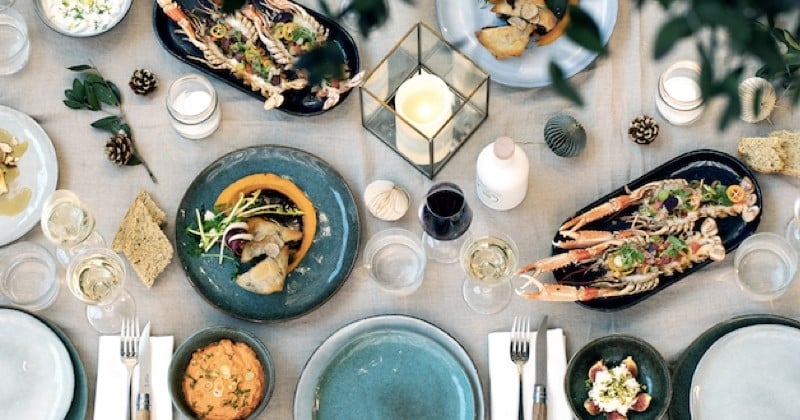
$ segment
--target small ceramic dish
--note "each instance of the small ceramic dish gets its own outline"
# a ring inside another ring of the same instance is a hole
[[[168,385],[173,404],[180,413],[187,418],[194,419],[199,417],[192,410],[184,397],[182,386],[184,375],[194,352],[210,344],[215,343],[223,339],[228,339],[236,343],[244,343],[254,351],[261,365],[264,375],[263,394],[256,408],[244,419],[249,420],[256,419],[265,409],[271,397],[275,382],[275,368],[270,354],[264,343],[251,333],[237,328],[220,326],[207,328],[197,332],[184,341],[175,351],[169,367],[168,376]]]
[[[564,381],[565,390],[570,407],[576,419],[605,419],[605,412],[592,417],[583,406],[588,397],[589,386],[587,382],[590,367],[600,360],[610,369],[617,366],[625,359],[630,356],[638,367],[637,380],[652,397],[649,407],[642,412],[628,411],[627,415],[630,420],[641,420],[660,419],[665,415],[672,392],[670,376],[666,362],[658,351],[643,340],[627,335],[615,334],[593,340],[577,352],[571,359],[568,365]]]
[[[35,0],[34,3],[36,12],[42,21],[51,29],[61,34],[72,37],[89,37],[99,35],[112,29],[124,19],[130,9],[133,0],[98,0],[89,6],[83,4],[78,0],[66,0],[67,5],[63,0]],[[96,8],[98,12],[92,13]],[[81,15],[80,19],[74,18]]]

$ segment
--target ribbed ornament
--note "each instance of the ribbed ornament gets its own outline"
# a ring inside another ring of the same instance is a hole
[[[566,114],[557,114],[548,120],[544,128],[544,139],[549,148],[557,155],[563,157],[571,157],[576,156],[582,151],[586,144],[586,134],[584,129],[580,123],[572,117]]]

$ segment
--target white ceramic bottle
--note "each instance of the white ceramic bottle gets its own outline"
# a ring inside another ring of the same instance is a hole
[[[526,195],[528,187],[529,169],[529,161],[524,151],[509,137],[500,137],[491,144],[487,145],[480,153],[477,159],[476,183],[478,198],[488,207],[495,210],[508,210],[514,208],[522,202]]]

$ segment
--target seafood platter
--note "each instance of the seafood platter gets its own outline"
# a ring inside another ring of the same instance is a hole
[[[714,261],[720,261],[758,227],[763,208],[761,191],[751,170],[736,158],[716,150],[697,150],[678,156],[646,174],[590,204],[565,221],[553,239],[552,256],[529,264],[519,270],[526,282],[516,292],[529,299],[555,301],[574,301],[588,308],[607,311],[619,310],[635,304],[677,282]],[[545,282],[539,278],[544,272],[552,272],[557,283]]]
[[[344,283],[355,263],[359,238],[359,222],[354,200],[349,188],[340,175],[319,158],[297,149],[268,145],[241,149],[221,157],[200,173],[186,192],[181,202],[175,224],[178,255],[191,285],[212,305],[232,315],[251,321],[274,321],[295,318],[323,304]]]
[[[153,24],[156,36],[164,49],[181,61],[262,101],[266,110],[275,109],[294,115],[316,115],[331,109],[347,97],[351,89],[361,82],[360,62],[356,45],[349,33],[331,19],[303,6],[288,0],[254,0],[233,13],[226,13],[212,0],[157,0],[154,5]],[[330,76],[312,86],[306,73],[294,67],[301,56],[317,48],[326,41],[335,46],[343,59],[345,80]]]

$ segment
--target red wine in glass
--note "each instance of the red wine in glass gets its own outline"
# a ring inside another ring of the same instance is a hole
[[[419,218],[423,229],[427,235],[439,241],[449,241],[461,237],[468,229],[472,220],[472,212],[466,201],[463,192],[455,183],[443,182],[435,185],[429,190],[424,201],[419,210]]]

